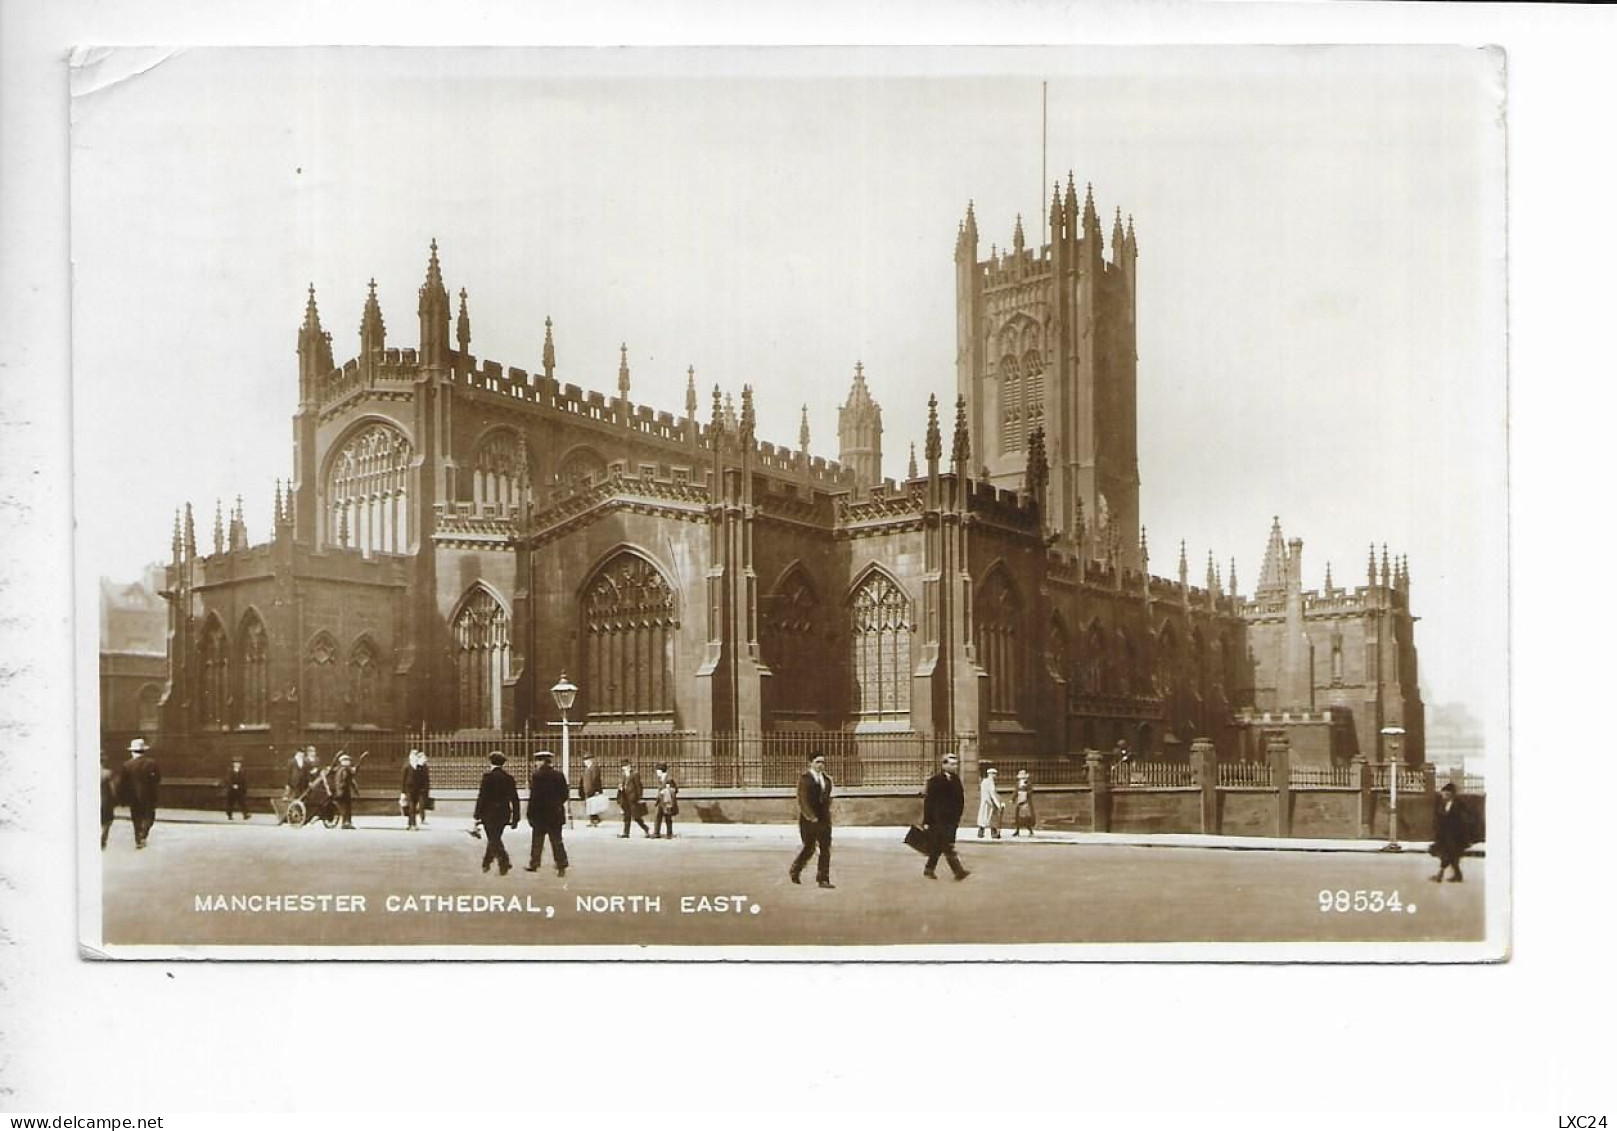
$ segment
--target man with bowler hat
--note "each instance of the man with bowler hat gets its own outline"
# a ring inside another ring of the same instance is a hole
[[[130,758],[122,768],[120,784],[122,797],[130,812],[137,849],[143,849],[155,820],[158,785],[161,781],[161,771],[154,758],[147,755],[150,748],[143,738],[136,738],[129,745]]]
[[[629,758],[625,757],[621,764],[621,779],[617,792],[617,800],[623,812],[623,830],[619,837],[627,839],[630,835],[630,826],[631,820],[638,825],[646,837],[651,837],[651,831],[644,821],[643,784],[640,776],[633,766]]]
[[[971,874],[960,863],[955,848],[957,830],[964,808],[964,789],[959,777],[959,760],[957,754],[949,753],[943,756],[940,770],[929,778],[925,786],[923,826],[930,836],[930,848],[923,874],[926,878],[936,878],[935,868],[940,857],[946,859],[957,881],[966,879]]]
[[[814,750],[809,756],[807,768],[800,778],[797,789],[800,836],[802,847],[789,869],[789,877],[794,884],[801,882],[800,877],[810,858],[818,851],[817,882],[820,888],[833,888],[830,878],[830,866],[832,831],[831,812],[833,781],[825,769],[826,759],[822,751]]]
[[[532,830],[531,852],[526,871],[537,872],[542,862],[546,838],[551,843],[558,877],[565,877],[568,861],[562,831],[567,819],[566,808],[570,787],[563,773],[554,767],[552,751],[540,751],[535,754],[536,767],[531,777],[526,819]]]
[[[517,828],[521,814],[521,805],[516,784],[504,768],[505,756],[497,751],[489,754],[489,768],[482,777],[473,815],[474,822],[481,824],[487,843],[482,863],[482,871],[488,872],[491,865],[497,862],[502,876],[510,871],[511,863],[502,839],[506,827]]]
[[[1452,869],[1452,882],[1464,882],[1460,867],[1460,860],[1473,841],[1468,815],[1460,805],[1454,785],[1450,781],[1439,790],[1434,815],[1434,834],[1430,852],[1440,860],[1437,873],[1430,878],[1434,882],[1443,883],[1446,870]]]

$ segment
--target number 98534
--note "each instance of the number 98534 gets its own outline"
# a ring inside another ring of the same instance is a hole
[[[1367,913],[1400,912],[1404,906],[1397,891],[1336,889],[1338,890],[1320,890],[1317,896],[1320,913]]]

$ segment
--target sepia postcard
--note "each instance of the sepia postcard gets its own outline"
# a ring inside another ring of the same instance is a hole
[[[71,207],[81,953],[94,958],[1497,961],[1510,942],[1504,53],[1481,47],[1255,47],[968,49],[80,48],[71,59]]]

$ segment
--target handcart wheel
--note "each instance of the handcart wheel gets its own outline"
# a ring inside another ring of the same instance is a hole
[[[325,827],[329,829],[336,829],[340,823],[340,814],[334,807],[322,816],[322,821]]]
[[[293,827],[300,827],[307,821],[307,810],[302,800],[293,800],[287,805],[286,820],[287,824]]]

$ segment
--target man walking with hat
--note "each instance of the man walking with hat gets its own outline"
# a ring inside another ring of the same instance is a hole
[[[927,878],[936,879],[935,869],[940,857],[946,859],[956,880],[963,880],[971,874],[961,865],[955,847],[958,826],[964,810],[964,789],[959,777],[959,760],[957,754],[949,753],[943,756],[940,770],[929,778],[925,787],[923,825],[930,838],[929,852],[923,874]]]
[[[136,738],[129,745],[130,757],[121,770],[121,791],[124,802],[128,806],[134,830],[136,849],[143,849],[155,820],[158,784],[162,781],[160,769],[154,758],[148,756],[150,748],[143,738]]]
[[[503,753],[496,751],[489,755],[489,768],[482,777],[473,815],[474,822],[481,824],[487,843],[482,863],[482,871],[488,872],[492,864],[497,862],[502,876],[510,871],[511,863],[502,839],[506,827],[517,828],[521,813],[521,805],[516,784],[504,767],[506,759]]]
[[[535,754],[536,767],[531,777],[526,819],[532,830],[530,860],[526,867],[528,872],[537,872],[542,862],[546,838],[551,843],[558,877],[564,877],[569,863],[563,839],[563,827],[567,820],[566,810],[570,787],[564,774],[553,766],[553,754],[549,751],[540,751]]]
[[[248,790],[242,755],[232,755],[231,766],[225,780],[225,809],[228,820],[234,820],[234,811],[239,809],[245,821],[252,819],[248,806]]]
[[[794,884],[801,883],[800,877],[810,858],[818,851],[817,882],[820,888],[834,888],[830,878],[830,865],[832,826],[831,822],[832,778],[826,771],[826,760],[822,751],[814,750],[810,756],[807,768],[799,780],[797,791],[800,836],[802,847],[789,869],[789,877]]]

